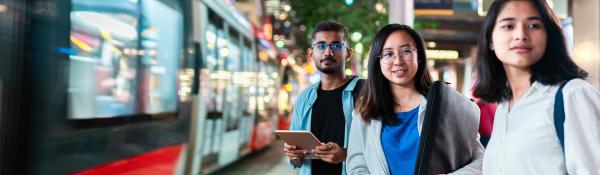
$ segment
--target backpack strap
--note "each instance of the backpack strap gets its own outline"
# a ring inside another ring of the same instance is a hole
[[[352,94],[355,105],[358,100],[358,96],[359,96],[362,89],[364,85],[363,86],[365,79],[363,79],[359,77],[358,78],[360,79],[358,79],[354,88],[351,94]]]
[[[554,111],[554,124],[561,147],[564,153],[564,126],[565,118],[564,103],[562,90],[569,80],[567,80],[562,83],[561,84],[555,96]]]

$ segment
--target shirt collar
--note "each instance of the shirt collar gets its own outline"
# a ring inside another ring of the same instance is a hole
[[[530,89],[520,98],[522,99],[526,98],[537,93],[541,93],[546,95],[550,93],[551,88],[550,88],[551,86],[546,85],[542,84],[537,81],[534,81],[531,86]],[[499,103],[502,104],[506,106],[508,106],[508,100],[504,100]]]
[[[351,79],[349,83],[345,88],[344,91],[353,91],[357,81],[357,77],[359,76],[353,75],[349,75]],[[311,87],[314,92],[317,92],[320,86],[321,82],[321,80],[318,81],[318,82],[312,85],[312,87]]]
[[[532,94],[537,91],[541,92],[539,93],[543,93],[545,94],[550,93],[551,88],[550,87],[552,86],[548,85],[545,85],[537,81],[534,81],[534,82],[531,87],[531,90],[530,90]]]

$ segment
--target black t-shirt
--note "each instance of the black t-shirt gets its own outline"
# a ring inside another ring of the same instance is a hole
[[[349,81],[342,86],[333,90],[321,90],[320,86],[319,86],[316,100],[312,107],[311,127],[311,131],[322,143],[334,142],[343,147],[344,143],[345,120],[342,103],[342,92],[351,81]],[[342,163],[336,164],[331,164],[318,159],[313,159],[312,161],[311,170],[313,175],[335,175],[337,174],[341,175],[342,169]]]

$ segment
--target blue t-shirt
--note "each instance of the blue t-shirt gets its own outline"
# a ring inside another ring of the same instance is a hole
[[[396,113],[396,116],[400,121],[398,125],[383,125],[381,136],[381,143],[390,171],[392,175],[413,175],[418,151],[419,143],[420,140],[417,126],[419,106],[409,111]]]

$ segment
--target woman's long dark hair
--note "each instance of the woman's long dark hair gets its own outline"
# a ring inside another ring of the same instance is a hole
[[[576,65],[571,58],[568,53],[563,31],[556,17],[544,0],[529,0],[539,12],[543,23],[547,33],[547,44],[542,58],[531,66],[531,82],[537,81],[545,85],[555,85],[572,78],[585,78],[588,73]],[[477,82],[474,88],[474,96],[488,102],[498,102],[510,99],[512,96],[511,88],[507,85],[507,79],[503,65],[495,54],[490,48],[491,41],[496,19],[503,8],[510,0],[497,0],[492,3],[482,27],[482,34],[478,48],[478,55],[476,65],[478,76]]]
[[[414,78],[415,87],[418,92],[425,95],[432,83],[432,79],[427,69],[427,63],[425,51],[424,42],[420,35],[413,29],[407,25],[395,24],[388,24],[378,31],[374,39],[369,56],[368,65],[368,77],[367,82],[361,93],[361,97],[357,104],[356,111],[360,113],[364,121],[370,121],[371,119],[380,120],[387,124],[392,124],[397,123],[397,118],[393,117],[395,112],[393,107],[399,104],[395,100],[389,85],[390,84],[389,80],[385,78],[381,70],[380,60],[378,56],[381,53],[386,40],[391,33],[399,31],[404,32],[410,35],[416,45],[418,65],[418,69]]]

